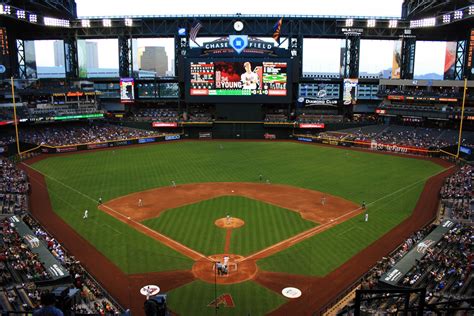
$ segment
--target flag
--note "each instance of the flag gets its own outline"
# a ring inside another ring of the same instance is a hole
[[[273,33],[274,31],[272,38],[279,43],[280,37],[281,28],[282,24],[282,19],[284,18],[280,18],[274,26],[273,29]]]
[[[196,38],[199,31],[203,25],[198,21],[197,20],[191,28],[190,33],[190,40],[193,40],[191,41],[196,42]]]

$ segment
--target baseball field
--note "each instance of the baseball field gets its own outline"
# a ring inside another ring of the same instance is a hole
[[[429,160],[289,142],[210,142],[186,141],[43,157],[29,163],[32,192],[32,213],[65,244],[123,305],[132,307],[137,314],[142,313],[143,298],[137,291],[144,285],[155,284],[168,294],[169,308],[180,315],[211,315],[217,302],[219,315],[244,315],[285,314],[285,306],[299,306],[315,299],[314,288],[329,285],[323,282],[362,252],[377,246],[376,242],[403,223],[425,221],[432,215],[424,215],[422,209],[414,212],[426,187],[435,188],[443,180],[424,186],[430,178],[446,171],[446,166]],[[217,275],[214,262],[230,256],[228,275]],[[298,287],[302,292],[301,298],[287,299],[280,292],[287,286]],[[360,263],[363,268],[378,260],[377,255],[392,249],[382,249],[370,256],[365,256],[369,263]],[[391,242],[405,238],[410,228],[406,225]],[[82,218],[87,208],[88,219]],[[367,210],[360,208],[365,201]],[[104,204],[97,205],[100,197]]]

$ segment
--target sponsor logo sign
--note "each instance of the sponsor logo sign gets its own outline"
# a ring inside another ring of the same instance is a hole
[[[247,47],[249,43],[247,35],[230,35],[229,38],[229,45],[239,54]]]
[[[178,125],[178,123],[176,122],[152,122],[152,127],[177,127]]]
[[[56,148],[56,151],[59,153],[68,152],[77,151],[77,147],[75,146],[70,146],[68,147],[64,147]]]
[[[314,128],[321,129],[325,128],[325,124],[323,123],[300,123],[299,126],[299,128]]]
[[[300,141],[309,142],[313,142],[313,139],[305,137],[298,137],[297,140]]]
[[[28,244],[29,244],[30,248],[38,248],[40,244],[40,243],[39,239],[35,236],[28,234],[23,236],[25,237],[24,238]]]
[[[146,138],[138,139],[138,143],[141,144],[146,143],[155,142],[156,138],[152,137],[153,138]]]
[[[98,144],[91,144],[87,145],[87,149],[93,149],[104,148],[108,147],[108,143],[102,143]]]
[[[416,250],[418,253],[425,254],[428,249],[429,248],[436,243],[434,240],[433,240],[428,239],[421,242],[417,245]]]
[[[264,135],[264,139],[276,139],[276,135],[275,134],[265,133]]]
[[[165,139],[166,141],[173,140],[178,140],[180,139],[180,135],[167,135],[166,137],[165,135]]]

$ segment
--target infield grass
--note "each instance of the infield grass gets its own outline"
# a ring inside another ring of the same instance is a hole
[[[431,162],[408,158],[346,150],[341,148],[316,146],[287,142],[208,142],[188,141],[102,151],[80,153],[68,156],[54,156],[32,165],[46,175],[46,180],[55,212],[125,272],[132,273],[190,268],[192,262],[176,252],[145,236],[98,210],[96,200],[101,195],[104,201],[131,193],[168,185],[173,179],[177,184],[207,182],[258,182],[260,173],[274,184],[285,184],[325,192],[359,203],[365,200],[369,205],[370,219],[368,225],[361,226],[360,217],[330,229],[259,263],[260,268],[277,271],[289,271],[301,274],[314,274],[321,275],[335,268],[398,224],[412,212],[422,187],[427,178],[441,171],[442,167]],[[248,239],[249,245],[231,245],[248,252],[253,241]],[[89,209],[90,221],[82,221],[82,215],[85,208]],[[209,233],[213,237],[211,230],[201,232],[197,239]],[[154,260],[152,256],[162,256],[166,260]],[[213,238],[205,239],[210,243],[217,243]],[[203,248],[212,249],[217,245],[207,245]],[[294,264],[298,259],[302,261],[298,266]],[[177,224],[176,230],[181,229]]]
[[[224,253],[226,230],[213,225],[215,220],[226,217],[227,212],[233,217],[244,219],[245,225],[232,230],[229,253],[239,254],[245,256],[284,240],[317,225],[312,222],[301,218],[300,214],[283,208],[240,196],[223,196],[165,211],[156,218],[144,221],[145,225],[197,251],[207,255]]]

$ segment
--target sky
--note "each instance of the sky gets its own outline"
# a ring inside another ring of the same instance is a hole
[[[76,0],[78,16],[121,16],[144,15],[179,15],[202,14],[271,14],[282,16],[293,14],[302,15],[336,15],[400,17],[402,0],[295,0],[288,2],[277,0],[271,2],[267,0],[255,1],[244,0],[223,2],[206,0],[193,1],[185,0],[180,1],[144,0]],[[339,72],[341,39],[305,39],[303,45],[303,72]],[[361,40],[360,72],[375,73],[383,69],[391,68],[394,41],[383,41]],[[421,74],[441,71],[444,65],[445,42],[420,42],[416,50],[415,74]],[[108,68],[118,68],[118,44],[117,40],[106,42],[99,40],[99,67]],[[37,66],[54,66],[53,41],[36,41],[35,45]],[[138,39],[138,46],[165,46],[170,64],[174,58],[174,45],[171,39]],[[206,38],[198,38],[199,43],[210,40]],[[266,37],[264,40],[274,41]]]

